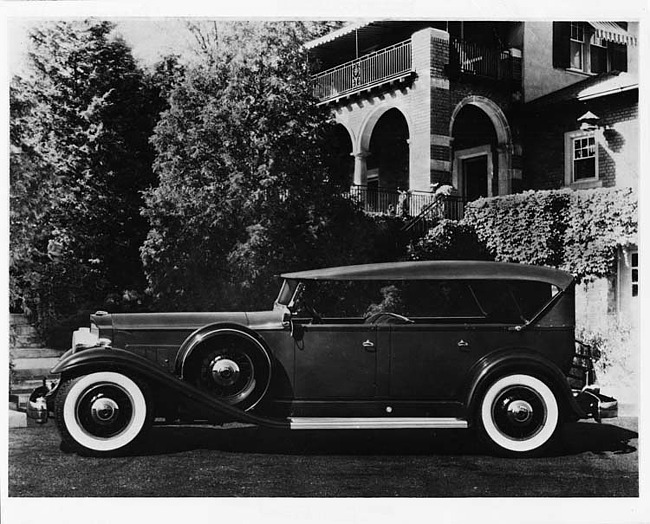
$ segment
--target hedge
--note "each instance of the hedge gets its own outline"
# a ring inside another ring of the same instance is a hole
[[[482,198],[467,205],[463,222],[474,229],[479,239],[496,260],[557,267],[571,272],[580,280],[611,276],[616,271],[616,255],[618,248],[637,243],[637,195],[631,188],[601,188],[575,191],[568,189],[540,191],[529,191],[519,194],[490,198]]]

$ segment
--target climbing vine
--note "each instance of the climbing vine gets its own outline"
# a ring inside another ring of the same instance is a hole
[[[480,199],[468,205],[465,214],[464,223],[473,227],[479,239],[496,260],[558,267],[572,273],[580,280],[611,276],[615,271],[617,248],[637,243],[637,200],[635,192],[631,188],[587,190],[574,191],[567,189],[543,191],[530,191],[519,194],[493,198]]]

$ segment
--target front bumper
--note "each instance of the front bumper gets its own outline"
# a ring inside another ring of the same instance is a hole
[[[585,387],[582,390],[574,392],[574,397],[576,401],[585,414],[587,418],[594,418],[599,423],[601,419],[608,418],[616,418],[618,415],[618,402],[615,398],[604,395],[596,388]]]
[[[44,385],[37,388],[31,393],[27,403],[26,412],[27,417],[34,420],[39,424],[43,424],[47,422],[49,417],[49,414],[54,411],[54,401],[57,391],[59,383],[58,381],[48,387],[44,380]]]

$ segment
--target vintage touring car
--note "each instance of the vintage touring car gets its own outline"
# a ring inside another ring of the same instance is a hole
[[[31,416],[47,418],[46,404],[53,412],[64,445],[78,452],[100,455],[122,453],[140,443],[151,424],[241,422],[288,429],[472,428],[495,453],[513,456],[537,455],[551,443],[562,421],[616,415],[617,401],[591,390],[573,391],[566,380],[574,358],[574,282],[571,274],[550,268],[480,261],[429,261],[374,264],[333,268],[284,274],[278,298],[271,311],[228,313],[93,314],[90,327],[75,331],[71,348],[52,369],[61,379],[50,393],[33,395]]]

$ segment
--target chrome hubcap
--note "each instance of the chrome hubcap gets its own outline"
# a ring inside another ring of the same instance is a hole
[[[237,382],[240,374],[240,369],[237,363],[232,360],[218,355],[211,363],[210,366],[213,379],[219,386],[231,386]]]
[[[516,385],[507,388],[495,398],[492,408],[492,418],[498,431],[509,438],[516,440],[526,440],[535,436],[544,426],[546,421],[547,411],[544,401],[536,391],[523,385]]]
[[[104,397],[101,397],[96,399],[92,402],[90,407],[92,419],[97,423],[102,424],[109,424],[115,420],[118,417],[120,409],[118,404],[113,399]]]
[[[508,416],[513,423],[525,423],[529,421],[533,415],[533,409],[531,405],[527,402],[523,400],[515,400],[509,404],[507,408],[507,412]]]

